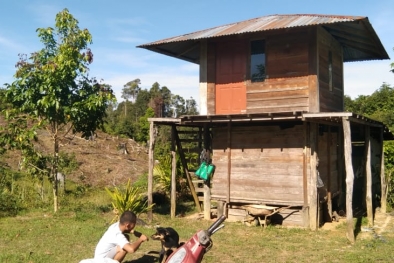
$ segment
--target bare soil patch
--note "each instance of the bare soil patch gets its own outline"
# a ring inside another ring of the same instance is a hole
[[[112,136],[100,131],[98,131],[92,140],[86,140],[78,135],[72,136],[68,136],[61,141],[60,146],[60,151],[62,152],[75,154],[76,159],[80,167],[70,174],[66,174],[66,179],[97,187],[112,186],[126,183],[130,178],[133,182],[142,174],[148,172],[148,152],[147,148],[131,139],[123,138]],[[53,143],[49,133],[45,131],[41,131],[38,135],[37,147],[42,151],[48,153],[53,153]],[[15,152],[8,154],[7,162],[12,168],[17,169],[20,156]]]

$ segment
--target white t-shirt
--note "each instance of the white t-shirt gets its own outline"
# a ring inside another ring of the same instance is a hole
[[[115,248],[118,246],[123,249],[124,245],[128,243],[130,243],[129,242],[125,236],[121,231],[119,227],[119,222],[112,224],[104,234],[97,245],[95,250],[95,254],[94,258],[96,259],[99,258],[103,258],[107,257],[108,252]]]

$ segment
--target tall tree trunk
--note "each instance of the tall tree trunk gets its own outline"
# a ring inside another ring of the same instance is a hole
[[[58,210],[58,183],[57,176],[58,168],[59,144],[57,134],[57,129],[55,129],[55,132],[53,137],[54,141],[54,157],[52,169],[52,181],[53,193],[54,209],[55,214]]]

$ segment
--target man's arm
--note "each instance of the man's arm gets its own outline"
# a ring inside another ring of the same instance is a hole
[[[123,250],[127,251],[129,253],[134,253],[139,248],[142,243],[148,240],[147,236],[146,236],[142,234],[141,235],[136,241],[132,243],[128,243],[124,245]]]

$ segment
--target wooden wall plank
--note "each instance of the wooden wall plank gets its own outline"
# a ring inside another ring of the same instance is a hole
[[[318,27],[317,32],[317,36],[318,42],[317,46],[318,50],[318,64],[319,98],[320,103],[319,108],[319,112],[324,112],[343,111],[343,72],[342,49],[339,43],[326,30],[321,27]],[[329,52],[331,52],[332,72],[332,89],[330,92],[329,83]]]
[[[304,140],[300,140],[304,135],[304,125],[298,125],[285,129],[281,129],[279,125],[264,125],[262,126],[236,126],[232,127],[231,138],[231,163],[229,168],[229,152],[227,138],[227,128],[214,128],[212,132],[214,137],[213,144],[213,162],[216,167],[212,182],[212,196],[216,196],[227,195],[227,183],[228,178],[227,171],[231,170],[230,182],[231,188],[231,198],[240,199],[276,200],[281,198],[285,202],[294,202],[303,203],[303,154]]]

